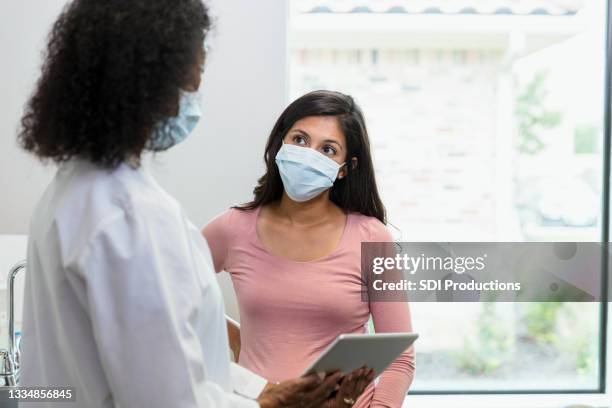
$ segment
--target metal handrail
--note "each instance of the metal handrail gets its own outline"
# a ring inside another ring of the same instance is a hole
[[[0,350],[0,386],[15,386],[18,384],[20,375],[20,343],[17,339],[15,328],[15,280],[19,272],[26,268],[26,261],[21,261],[11,268],[8,275],[7,287],[8,289],[8,325],[9,345],[8,350]]]
[[[20,348],[17,342],[15,327],[15,280],[18,273],[26,268],[26,262],[25,260],[18,263],[9,271],[7,287],[9,291],[8,302],[8,311],[9,315],[8,320],[9,346],[9,350],[18,370],[20,363]]]

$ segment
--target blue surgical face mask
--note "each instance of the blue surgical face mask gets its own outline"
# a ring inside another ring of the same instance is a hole
[[[180,90],[179,111],[177,117],[171,117],[162,122],[155,125],[152,136],[147,145],[149,150],[158,151],[166,150],[185,140],[196,126],[202,114],[200,106],[201,98],[199,92],[189,92]]]
[[[289,144],[283,144],[276,156],[275,160],[278,167],[285,191],[292,200],[299,202],[308,201],[333,186],[342,165],[329,158],[313,149]]]

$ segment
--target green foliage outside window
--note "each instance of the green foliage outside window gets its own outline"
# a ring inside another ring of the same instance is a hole
[[[519,138],[517,147],[519,152],[528,155],[534,155],[542,151],[546,146],[541,133],[544,130],[556,128],[561,122],[562,118],[561,112],[548,110],[544,106],[547,94],[546,83],[546,78],[547,74],[544,72],[538,72],[518,96],[516,103],[516,114],[518,122],[518,134]]]
[[[508,358],[512,343],[512,337],[507,333],[506,326],[500,323],[500,319],[496,312],[496,303],[483,303],[482,310],[478,319],[477,326],[478,338],[466,340],[462,350],[456,353],[455,358],[460,368],[464,371],[474,375],[488,375],[502,367],[506,362],[506,358]]]

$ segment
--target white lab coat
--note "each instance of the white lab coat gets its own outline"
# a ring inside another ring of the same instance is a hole
[[[31,403],[32,407],[72,407],[87,408],[110,407],[134,408],[257,407],[255,399],[265,384],[265,380],[230,363],[222,296],[216,280],[208,246],[198,231],[186,218],[179,204],[162,190],[146,171],[123,165],[113,171],[100,169],[85,161],[76,160],[62,165],[38,205],[32,220],[28,250],[22,344],[22,386],[61,386],[76,387],[76,403],[57,404]]]

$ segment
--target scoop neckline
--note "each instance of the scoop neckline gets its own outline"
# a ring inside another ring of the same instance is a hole
[[[277,255],[268,249],[260,238],[257,228],[257,225],[262,206],[258,206],[254,213],[254,221],[252,225],[255,245],[264,252],[267,256],[279,261],[301,265],[314,264],[323,262],[335,256],[344,246],[348,235],[348,231],[352,223],[352,213],[347,211],[345,224],[340,238],[335,248],[329,253],[321,257],[312,260],[302,261],[295,260]]]

